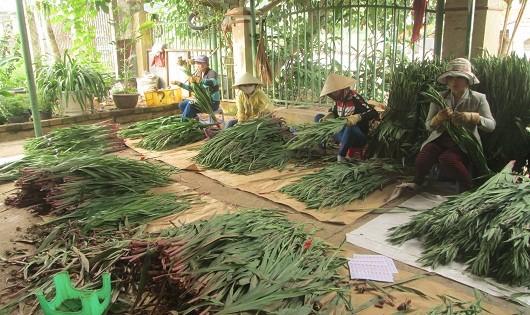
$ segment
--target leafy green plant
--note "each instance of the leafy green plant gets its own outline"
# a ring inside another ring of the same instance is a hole
[[[121,82],[114,85],[111,90],[111,94],[138,94],[136,87],[131,81],[134,77],[134,69],[135,55],[131,53],[134,50],[136,43],[140,41],[142,37],[142,32],[151,29],[155,22],[150,21],[140,24],[138,28],[134,29],[132,15],[122,11],[118,5],[115,11],[115,19],[111,23],[115,28],[117,40],[111,42],[111,44],[116,46],[120,63],[121,71],[120,76]],[[129,32],[133,35],[128,36]]]
[[[29,100],[29,96],[26,94],[17,94],[10,96],[0,96],[0,115],[6,118],[12,116],[19,116],[27,113],[30,107]]]
[[[93,101],[94,97],[103,98],[107,92],[107,87],[103,75],[96,70],[93,66],[78,61],[69,55],[66,50],[62,59],[57,61],[50,65],[44,65],[37,68],[36,82],[39,93],[46,96],[44,101],[52,103],[62,98],[68,100],[71,94],[73,94],[73,98],[79,105],[84,112],[85,110],[85,104],[88,100],[93,110]]]

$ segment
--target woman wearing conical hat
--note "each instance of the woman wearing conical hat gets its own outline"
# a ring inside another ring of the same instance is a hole
[[[472,189],[474,185],[471,175],[466,166],[470,165],[469,158],[449,135],[445,129],[443,122],[448,121],[464,127],[470,131],[481,144],[480,136],[478,130],[485,132],[492,132],[497,124],[493,117],[485,95],[471,90],[469,86],[480,82],[472,71],[471,63],[466,58],[456,58],[448,63],[446,71],[437,78],[438,83],[448,84],[449,90],[440,93],[446,104],[446,108],[440,109],[437,104],[431,103],[425,125],[430,134],[427,140],[423,143],[420,151],[415,161],[415,176],[412,183],[399,184],[391,199],[395,199],[403,190],[416,191],[424,182],[426,176],[437,162],[443,172],[449,175],[459,183],[463,191]]]
[[[239,90],[239,91],[236,97],[237,119],[231,120],[227,123],[226,128],[228,128],[236,124],[241,123],[258,118],[270,113],[272,111],[273,105],[270,99],[260,87],[264,85],[262,82],[249,73],[246,73],[237,79],[233,87]]]
[[[319,122],[329,118],[337,118],[342,117],[346,118],[346,123],[343,129],[332,137],[341,144],[337,156],[337,161],[341,162],[345,161],[346,154],[351,147],[363,147],[366,143],[366,138],[369,128],[369,122],[378,116],[377,111],[369,105],[358,92],[351,88],[357,81],[353,78],[331,73],[328,77],[321,92],[320,96],[328,96],[335,102],[326,115],[322,114],[315,115],[315,122]]]

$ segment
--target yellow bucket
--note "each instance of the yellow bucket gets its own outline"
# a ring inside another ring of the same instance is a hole
[[[150,92],[145,92],[144,95],[147,106],[157,106],[174,104],[179,103],[182,99],[182,92],[180,88],[173,89],[161,90]]]

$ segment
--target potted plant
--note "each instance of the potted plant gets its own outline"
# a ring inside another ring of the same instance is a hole
[[[141,24],[131,37],[130,33],[132,30],[132,15],[122,11],[118,7],[115,12],[115,17],[120,20],[111,22],[115,29],[118,40],[111,42],[116,47],[121,65],[120,82],[116,83],[111,89],[111,94],[116,107],[121,109],[132,108],[137,106],[139,94],[135,84],[133,74],[133,70],[135,59],[135,55],[131,53],[135,47],[136,43],[141,40],[142,35],[135,35],[151,28],[155,24],[151,21]]]
[[[58,103],[56,99],[51,98],[47,95],[40,93],[38,93],[38,106],[41,117],[41,119],[51,119],[52,116],[54,111],[58,107]]]
[[[21,123],[29,121],[30,113],[30,109],[29,96],[26,94],[17,94],[13,95],[5,96],[0,96],[0,116],[4,118],[0,120],[6,121],[9,123]]]
[[[53,104],[59,99],[67,111],[72,109],[72,101],[76,104],[73,113],[77,109],[83,114],[87,112],[87,104],[92,112],[94,97],[103,98],[108,90],[103,77],[95,68],[90,65],[78,61],[70,56],[66,50],[62,59],[57,61],[50,65],[46,65],[37,67],[36,83],[39,94],[46,95],[46,100]]]

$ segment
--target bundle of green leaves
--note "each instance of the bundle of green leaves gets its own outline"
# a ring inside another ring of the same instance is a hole
[[[493,116],[497,123],[495,130],[481,135],[485,153],[488,158],[488,164],[494,171],[499,171],[502,166],[512,160],[516,160],[516,168],[520,169],[526,162],[530,153],[530,146],[528,134],[524,127],[530,126],[530,84],[530,61],[523,56],[512,55],[508,56],[486,56],[473,59],[473,64],[480,83],[473,87],[478,91],[485,94],[489,103]]]
[[[129,192],[124,194],[98,197],[82,203],[74,210],[68,213],[54,218],[44,223],[46,225],[56,225],[65,222],[70,222],[70,224],[80,227],[82,233],[86,234],[97,229],[116,229],[123,224],[129,228],[133,228],[139,225],[168,215],[186,210],[190,207],[189,195],[177,196],[173,193],[161,194],[149,194],[134,192]]]
[[[307,228],[301,225],[294,225],[276,210],[248,209],[239,213],[216,216],[208,220],[200,221],[164,232],[155,240],[149,239],[131,242],[131,252],[125,259],[131,261],[132,271],[146,276],[144,281],[155,296],[178,302],[173,304],[173,310],[186,314],[190,312],[224,314],[254,313],[275,314],[315,314],[325,310],[338,312],[351,313],[347,282],[338,272],[345,267],[346,259],[337,256],[338,249],[332,248],[319,238],[314,237],[314,231],[306,232]],[[171,290],[163,289],[167,285]],[[163,302],[159,305],[169,305]]]
[[[510,173],[513,166],[513,161],[501,172],[492,177],[474,192],[467,192],[452,198],[438,206],[414,216],[410,222],[392,229],[389,241],[395,244],[399,244],[414,238],[421,240],[425,248],[420,259],[424,264],[435,268],[440,265],[445,265],[455,261],[468,264],[472,274],[485,277],[490,277],[507,284],[526,287],[530,286],[530,220],[529,212],[530,206],[530,182],[528,178]]]
[[[194,158],[197,162],[207,167],[217,169],[224,170],[235,173],[251,173],[272,168],[281,169],[291,160],[293,154],[292,150],[286,149],[285,145],[292,135],[284,120],[280,118],[266,116],[261,118],[236,125],[219,133],[214,137],[201,146],[200,153]]]
[[[405,169],[402,165],[383,160],[371,159],[358,164],[350,163],[335,163],[325,167],[315,173],[306,175],[294,182],[281,188],[280,192],[284,193],[306,204],[309,208],[318,209],[325,207],[333,207],[347,204],[359,199],[363,199],[371,193],[403,178]]]
[[[160,150],[167,149],[192,143],[205,139],[204,129],[208,127],[208,125],[203,124],[193,119],[182,122],[176,122],[172,124],[161,126],[148,132],[138,144],[138,146],[149,150]]]
[[[119,125],[108,121],[87,125],[74,125],[70,127],[56,129],[44,136],[36,138],[27,139],[24,143],[24,152],[27,155],[20,160],[4,164],[0,166],[0,182],[12,180],[19,178],[21,169],[30,166],[38,169],[39,167],[57,163],[59,156],[82,154],[88,153],[95,154],[101,154],[123,150],[126,148],[125,144],[123,139],[117,136]]]
[[[400,63],[392,75],[387,108],[380,123],[376,127],[367,146],[367,155],[383,158],[411,158],[416,156],[422,143],[427,135],[424,125],[428,110],[428,105],[420,92],[427,89],[429,83],[435,82],[438,75],[444,71],[445,61],[429,60]]]
[[[144,161],[94,154],[85,155],[64,155],[49,161],[48,164],[35,167],[26,167],[21,170],[21,177],[14,183],[21,189],[6,199],[6,204],[22,207],[40,205],[43,211],[59,214],[75,210],[80,204],[105,196],[119,195],[130,192],[146,193],[151,187],[164,186],[170,182],[170,175],[177,171],[175,168],[159,164],[154,164]]]
[[[315,148],[318,144],[324,144],[328,142],[333,134],[340,132],[346,123],[346,119],[328,119],[318,123],[309,124],[296,127],[296,132],[293,138],[288,141],[286,145],[288,149],[294,150]]]
[[[79,154],[100,152],[101,154],[124,150],[126,147],[123,139],[117,136],[119,125],[109,121],[86,125],[73,125],[69,127],[56,129],[48,134],[41,137],[29,139],[24,142],[24,152],[28,155],[38,155],[53,152],[59,155],[73,153]]]
[[[151,131],[156,130],[160,127],[174,124],[181,121],[181,115],[173,115],[165,117],[161,117],[148,120],[143,120],[135,123],[127,127],[121,129],[118,133],[119,137],[134,139],[141,138],[147,136]]]

